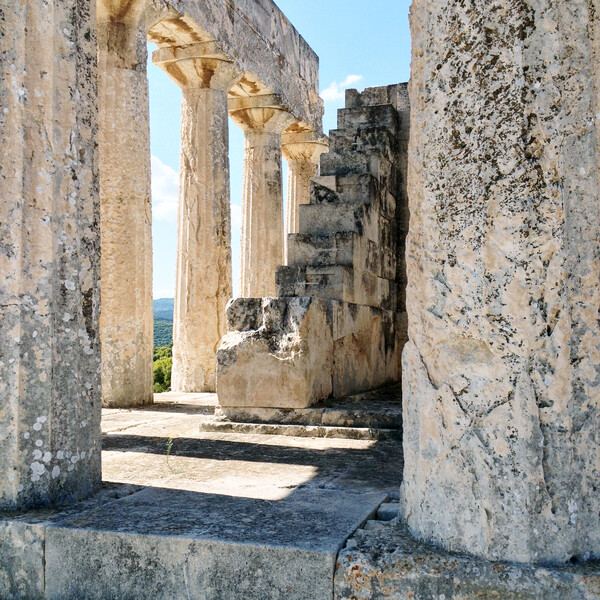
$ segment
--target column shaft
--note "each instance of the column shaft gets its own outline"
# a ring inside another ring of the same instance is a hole
[[[215,391],[216,352],[219,341],[226,331],[225,308],[232,295],[230,198],[229,183],[227,89],[186,88],[183,93],[182,116],[180,199],[178,219],[178,238],[172,383],[172,389],[179,391]]]
[[[309,204],[310,200],[310,179],[318,174],[319,170],[318,164],[307,160],[298,160],[290,159],[288,162],[288,180],[286,206],[286,234],[294,233],[298,233],[299,206],[303,204]]]
[[[256,297],[275,296],[275,283],[274,276],[277,266],[282,265],[284,260],[284,250],[281,161],[281,135],[277,132],[257,131],[247,130],[245,136],[243,180],[241,255],[240,294],[246,297]]]
[[[0,42],[0,96],[4,108],[0,120],[0,509],[25,508],[35,505],[72,501],[82,498],[100,486],[100,347],[98,334],[100,245],[96,142],[97,108],[96,88],[95,3],[85,4],[67,0],[57,3],[10,2],[4,14]]]
[[[151,208],[148,85],[146,74],[146,51],[145,32],[134,25],[110,22],[99,24],[99,143],[102,249],[102,305],[101,320],[103,405],[108,406],[133,406],[151,403],[153,395],[152,365],[153,343]]]

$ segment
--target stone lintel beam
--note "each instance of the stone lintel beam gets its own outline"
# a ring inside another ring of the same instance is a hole
[[[153,54],[153,61],[183,88],[180,175],[175,305],[174,309],[172,390],[182,392],[214,392],[216,388],[216,351],[222,336],[226,333],[225,308],[232,295],[231,230],[228,143],[228,116],[227,93],[243,74],[226,56],[219,52],[218,44],[211,42],[183,48],[161,48]]]
[[[246,297],[258,297],[273,296],[275,292],[275,269],[284,263],[284,249],[281,160],[281,133],[297,120],[289,112],[272,104],[273,98],[269,95],[264,98],[264,105],[230,110],[230,115],[234,122],[244,130],[245,138],[242,213],[241,261],[240,294]]]
[[[299,132],[285,132],[282,137],[282,147],[283,157],[288,161],[288,186],[286,216],[286,242],[287,234],[299,232],[298,225],[299,205],[310,203],[310,179],[318,174],[320,156],[328,150],[329,144],[328,138],[313,131],[301,131]],[[286,260],[287,258],[287,242],[286,244]]]

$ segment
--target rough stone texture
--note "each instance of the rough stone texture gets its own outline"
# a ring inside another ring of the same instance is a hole
[[[496,560],[561,562],[600,555],[600,449],[599,436],[600,370],[600,232],[598,118],[598,4],[580,0],[565,3],[552,0],[455,2],[415,0],[412,10],[413,58],[411,89],[410,192],[411,228],[408,240],[408,306],[410,339],[403,356],[405,450],[406,464],[403,494],[409,529],[421,538]]]
[[[216,349],[226,331],[225,312],[227,303],[232,296],[231,237],[228,143],[228,107],[227,92],[242,75],[232,63],[219,53],[214,44],[207,43],[188,47],[184,59],[172,48],[159,49],[153,56],[154,62],[165,69],[183,88],[182,117],[180,206],[178,216],[178,239],[173,341],[173,362],[171,386],[174,391],[185,392],[216,391]]]
[[[97,132],[95,3],[28,3],[8,1],[0,9],[0,247],[0,508],[23,507],[54,502],[66,502],[90,494],[100,483],[100,397],[98,316],[99,312],[99,212],[96,145]]]
[[[312,297],[313,317],[318,312],[323,327],[290,325],[273,313],[266,328],[260,316],[260,300],[251,299],[230,307],[229,324],[233,331],[224,338],[217,355],[219,401],[222,407],[285,408],[306,408],[329,396],[341,397],[398,380],[402,323],[401,314],[397,313],[399,285],[396,255],[399,232],[397,213],[403,201],[402,185],[398,171],[401,131],[406,124],[390,98],[399,98],[405,86],[390,86],[384,95],[369,91],[362,104],[354,98],[355,106],[339,111],[339,129],[331,133],[331,152],[321,155],[321,176],[313,179],[309,204],[299,204],[299,232],[288,236],[288,266],[278,267],[275,279],[278,298],[265,300],[266,305],[277,306],[282,317],[294,310],[299,301],[304,307]],[[306,348],[291,361],[289,354],[290,340],[294,340],[294,348]],[[267,363],[270,380],[278,385],[264,385],[264,371]],[[369,98],[376,103],[382,100],[387,104],[368,105]],[[307,313],[302,322],[308,323]]]
[[[405,524],[401,522],[381,523],[369,522],[368,527],[357,532],[348,542],[338,557],[335,579],[335,600],[472,600],[478,598],[489,600],[594,600],[600,598],[600,564],[597,560],[585,565],[554,568],[486,561],[458,554],[451,554],[416,541],[411,536]]]
[[[331,373],[333,354],[333,340],[331,336],[331,314],[326,303],[307,297],[299,297],[292,300],[269,298],[260,300],[240,298],[232,301],[227,310],[229,325],[232,331],[224,337],[219,348],[217,369],[219,401],[221,405],[241,407],[250,406],[289,408],[303,408],[318,400],[329,397],[332,391]],[[246,328],[243,323],[250,323]]]
[[[313,132],[285,133],[282,140],[282,153],[288,164],[288,180],[286,200],[285,257],[285,264],[288,264],[288,248],[287,241],[289,233],[299,233],[299,227],[298,221],[300,204],[310,204],[310,180],[319,173],[319,158],[328,148],[328,139]]]
[[[256,107],[231,111],[230,116],[244,131],[245,135],[243,178],[240,285],[240,295],[248,298],[273,296],[275,292],[275,282],[274,277],[276,269],[284,260],[283,207],[281,163],[281,133],[295,121],[291,114],[279,108],[273,107],[267,102],[265,107]]]
[[[151,403],[153,395],[152,367],[153,353],[152,274],[149,111],[146,36],[152,11],[147,0],[127,1],[102,0],[98,2],[99,144],[102,252],[102,309],[100,321],[102,346],[102,380],[103,402],[105,406],[135,406]]]
[[[245,75],[239,86],[231,91],[231,96],[253,96],[259,94],[276,94],[281,105],[297,119],[302,122],[302,128],[320,133],[322,129],[323,103],[319,96],[319,66],[318,57],[272,0],[237,0],[224,6],[222,0],[172,0],[169,4],[180,12],[180,16],[162,21],[150,31],[149,39],[161,47],[186,46],[193,43],[218,40],[223,51]]]

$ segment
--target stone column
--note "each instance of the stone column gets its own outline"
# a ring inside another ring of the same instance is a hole
[[[405,473],[402,499],[412,533],[453,550],[467,551],[494,560],[561,562],[600,555],[600,257],[599,108],[597,36],[600,14],[585,0],[566,3],[532,0],[507,6],[485,0],[471,2],[467,13],[463,2],[442,0],[415,0],[412,7],[413,63],[410,88],[411,128],[409,163],[410,231],[407,241],[409,340],[403,355]]]
[[[266,297],[275,295],[275,269],[284,263],[283,204],[281,164],[281,136],[283,131],[296,120],[292,115],[280,107],[270,106],[260,107],[260,97],[247,99],[256,106],[240,109],[234,104],[235,109],[230,111],[230,117],[244,130],[245,136],[242,213],[240,294],[245,297]]]
[[[9,1],[4,6],[0,44],[0,202],[0,510],[76,501],[100,487],[100,349],[98,325],[100,302],[100,244],[97,166],[97,119],[95,17],[94,4],[68,1],[49,3]]]
[[[102,305],[101,320],[103,405],[110,407],[123,407],[150,404],[153,398],[152,361],[153,357],[152,272],[151,198],[148,85],[146,70],[146,29],[141,21],[142,1],[127,3],[127,10],[117,10],[111,5],[111,12],[99,8],[98,31],[99,144],[102,250]]]
[[[153,62],[163,69],[183,88],[180,175],[180,201],[178,215],[178,239],[175,294],[173,364],[171,384],[175,392],[214,392],[216,388],[216,351],[221,338],[226,332],[225,306],[232,296],[231,238],[228,141],[228,90],[243,74],[211,41],[184,48],[161,48],[153,54]]]
[[[282,141],[282,153],[288,164],[288,182],[286,204],[285,252],[287,265],[287,234],[298,232],[299,205],[310,203],[310,179],[319,174],[319,162],[321,154],[328,151],[328,138],[310,131],[305,132],[291,133],[284,134]]]

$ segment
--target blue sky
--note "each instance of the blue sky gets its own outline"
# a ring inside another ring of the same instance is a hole
[[[275,0],[279,7],[320,57],[320,90],[325,102],[324,132],[335,128],[337,109],[344,106],[344,88],[349,87],[358,89],[407,81],[410,67],[410,39],[408,25],[409,0]],[[178,182],[181,92],[179,88],[158,68],[149,63],[151,144],[152,162],[154,278],[153,294],[155,298],[173,297],[175,272],[177,188]],[[230,121],[230,149],[233,271],[234,293],[237,291],[241,205],[243,142],[243,133]]]

